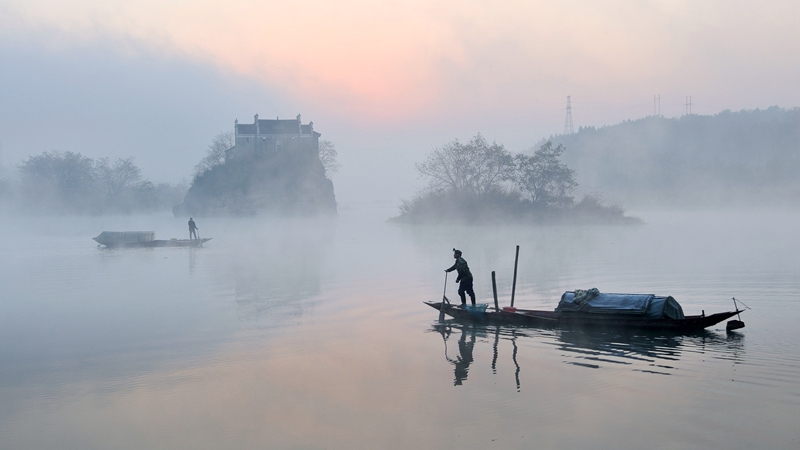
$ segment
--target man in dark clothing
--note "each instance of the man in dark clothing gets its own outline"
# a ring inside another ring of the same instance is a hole
[[[460,282],[458,293],[461,299],[462,306],[466,305],[466,298],[465,293],[470,295],[472,305],[476,305],[475,294],[473,288],[473,277],[469,269],[467,262],[461,257],[462,253],[461,250],[453,249],[456,262],[453,266],[445,270],[447,273],[457,269],[458,275],[456,282]]]
[[[188,223],[190,235],[190,240],[193,239],[199,239],[197,233],[198,228],[192,218],[190,217]]]

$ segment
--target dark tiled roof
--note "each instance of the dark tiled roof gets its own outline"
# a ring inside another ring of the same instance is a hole
[[[298,119],[279,120],[259,119],[258,121],[259,135],[282,134],[298,134]],[[237,134],[256,134],[256,124],[237,124]],[[302,130],[302,134],[307,135],[313,132],[311,125],[300,125],[300,129]]]
[[[263,120],[259,119],[259,129],[261,134],[299,134],[298,120]]]
[[[256,134],[256,129],[255,124],[238,124],[237,127],[237,133],[240,134]]]

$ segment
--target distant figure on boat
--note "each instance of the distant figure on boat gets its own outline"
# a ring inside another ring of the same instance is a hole
[[[190,236],[190,240],[193,239],[199,239],[197,232],[198,228],[199,229],[191,216],[188,222]]]
[[[453,266],[445,270],[447,273],[457,269],[458,275],[456,282],[460,282],[458,293],[461,299],[462,306],[466,306],[466,298],[465,293],[469,294],[472,305],[476,305],[475,294],[473,288],[473,277],[470,271],[467,263],[462,257],[462,252],[454,248],[453,251],[456,262]]]

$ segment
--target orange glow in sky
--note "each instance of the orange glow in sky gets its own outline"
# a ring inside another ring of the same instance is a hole
[[[800,75],[800,66],[793,57],[800,49],[800,35],[795,24],[800,15],[796,2],[654,1],[503,2],[475,1],[405,1],[373,2],[356,0],[287,2],[195,0],[130,2],[85,0],[63,3],[11,0],[5,13],[24,19],[19,30],[57,29],[78,41],[100,39],[109,34],[124,36],[161,52],[210,62],[223,69],[252,78],[316,108],[368,116],[380,121],[413,115],[460,114],[466,110],[513,108],[523,104],[562,102],[565,95],[604,98],[626,95],[645,98],[657,92],[708,92],[708,96],[738,95],[743,108],[762,95],[766,83],[800,101],[800,94],[790,81]],[[743,92],[748,82],[763,86],[756,92]]]

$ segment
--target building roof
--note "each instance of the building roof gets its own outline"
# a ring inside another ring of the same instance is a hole
[[[256,134],[256,128],[255,124],[237,124],[237,134]]]
[[[260,135],[281,134],[299,134],[301,127],[303,134],[311,134],[311,127],[308,125],[300,125],[299,120],[295,119],[283,120],[272,120],[258,119],[258,131]],[[251,124],[237,124],[237,134],[256,134],[256,123]]]

